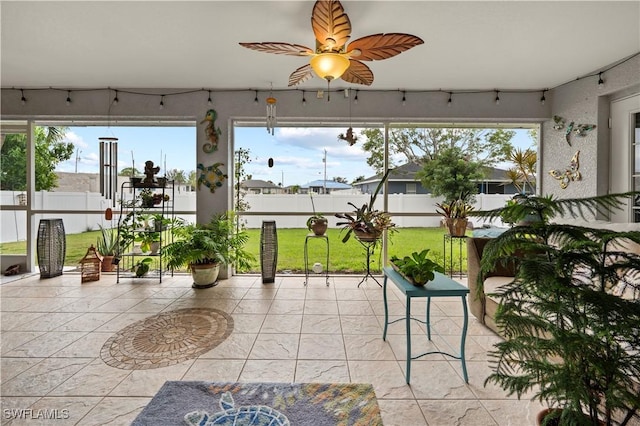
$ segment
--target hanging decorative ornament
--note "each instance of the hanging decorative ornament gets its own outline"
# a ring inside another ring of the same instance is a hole
[[[349,106],[349,127],[346,132],[346,134],[342,134],[342,133],[338,135],[338,139],[346,141],[350,145],[348,146],[353,146],[357,141],[357,135],[354,134],[351,124],[351,116],[352,118],[351,109],[351,100],[352,99],[348,98]],[[345,96],[348,97],[349,95],[348,89],[345,89]]]
[[[271,168],[274,166],[274,162],[273,158],[269,158],[268,161],[268,167]]]
[[[277,122],[276,115],[276,105],[277,101],[272,95],[272,89],[268,98],[266,98],[266,120],[267,132],[274,136],[274,129]]]

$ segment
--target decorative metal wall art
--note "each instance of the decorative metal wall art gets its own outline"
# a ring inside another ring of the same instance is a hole
[[[570,138],[571,134],[574,133],[579,137],[585,137],[588,132],[596,128],[596,125],[592,124],[576,124],[572,120],[566,128],[565,127],[566,120],[565,118],[555,115],[553,116],[554,124],[553,129],[560,131],[565,130],[565,139],[569,146],[572,146]]]
[[[215,121],[217,118],[217,113],[213,108],[207,111],[204,121],[203,119],[200,124],[207,122],[205,129],[205,133],[210,142],[203,145],[203,151],[206,153],[212,153],[218,149],[218,144],[221,131],[219,127],[217,129],[215,126]]]
[[[577,151],[572,158],[568,168],[565,170],[552,170],[548,173],[554,178],[560,181],[559,184],[562,189],[566,189],[571,181],[577,181],[581,180],[581,174],[579,170],[579,155],[580,151]]]
[[[214,193],[216,189],[222,187],[224,180],[229,177],[219,167],[224,165],[224,163],[218,162],[206,167],[202,164],[200,162],[197,167],[200,172],[197,182],[198,189],[200,189],[202,184],[209,188],[211,193]]]

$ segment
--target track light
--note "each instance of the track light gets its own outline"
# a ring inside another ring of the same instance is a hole
[[[601,72],[598,74],[599,78],[598,83],[598,87],[599,89],[603,89],[604,87],[604,81],[602,77],[602,72]]]
[[[24,95],[24,90],[22,89],[20,89],[21,93],[21,101],[22,105],[25,105],[27,101],[26,97]]]
[[[452,104],[452,92],[449,92],[449,97],[447,102],[447,106],[450,107]]]
[[[544,105],[546,101],[546,97],[545,96],[546,90],[543,90],[542,95],[540,99],[541,104]]]
[[[256,89],[255,94],[254,103],[256,106],[259,102],[258,97],[258,92]]]
[[[499,91],[496,91],[495,104],[497,105],[501,104],[500,103]]]
[[[402,100],[402,105],[405,106],[406,104],[406,93],[405,91],[401,92],[403,93]]]
[[[119,103],[118,92],[119,91],[115,90],[115,96],[112,102],[113,105],[117,105]]]
[[[207,102],[208,106],[211,106],[213,102],[212,103],[211,94],[211,90],[208,90],[208,97]]]
[[[164,95],[161,95],[161,98],[159,106],[160,109],[164,109]]]
[[[68,94],[66,100],[66,105],[69,106],[72,102],[70,96],[71,91],[69,90],[68,89]]]
[[[305,106],[306,106],[306,103],[305,92],[303,89],[302,94],[302,105]]]

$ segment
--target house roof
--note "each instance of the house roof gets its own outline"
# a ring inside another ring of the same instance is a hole
[[[423,168],[422,166],[416,163],[409,162],[411,163],[406,163],[393,169],[388,178],[389,181],[399,181],[416,180],[416,173]],[[487,174],[484,181],[499,182],[511,182],[506,176],[506,170],[494,167],[486,168]],[[379,182],[382,176],[381,173],[367,178],[354,184],[356,186],[370,183]]]
[[[353,187],[350,185],[334,181],[326,180],[326,189],[348,189]],[[325,180],[315,180],[299,186],[302,188],[319,187],[325,187]]]
[[[262,180],[253,179],[251,180],[246,180],[242,182],[241,186],[247,188],[247,189],[256,188],[274,188],[281,189],[281,187],[273,183]]]

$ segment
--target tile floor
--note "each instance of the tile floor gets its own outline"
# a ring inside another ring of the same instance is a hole
[[[500,388],[482,383],[490,370],[487,352],[499,338],[471,317],[466,347],[469,384],[463,383],[460,362],[438,355],[429,355],[412,362],[411,386],[405,383],[404,373],[406,358],[404,321],[391,325],[387,342],[382,340],[384,313],[381,288],[371,279],[358,288],[359,277],[333,276],[327,288],[323,277],[312,277],[306,288],[300,276],[278,276],[275,284],[262,284],[260,276],[241,276],[222,281],[216,288],[193,291],[188,275],[165,277],[161,285],[154,279],[115,281],[115,276],[103,274],[101,281],[81,284],[78,274],[66,273],[58,277],[41,280],[38,275],[3,283],[0,288],[1,371],[2,424],[35,424],[125,425],[131,422],[166,380],[314,382],[368,382],[374,385],[385,426],[456,425],[532,425],[540,407],[539,403],[507,396]],[[220,345],[197,358],[168,367],[146,370],[124,370],[107,366],[100,357],[100,348],[113,334],[131,323],[163,311],[190,307],[208,307],[222,310],[233,316],[235,326],[232,334]],[[417,333],[424,333],[424,326],[416,322],[413,327],[413,355],[437,348],[448,350],[450,345],[457,349],[462,323],[462,310],[458,298],[432,301],[433,328],[438,332],[431,342]],[[11,420],[11,408],[12,409],[57,410],[59,420]],[[404,296],[394,288],[388,296],[392,320],[404,314]],[[412,314],[424,313],[424,301],[413,301]]]

